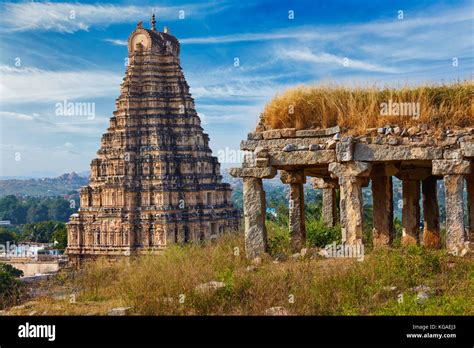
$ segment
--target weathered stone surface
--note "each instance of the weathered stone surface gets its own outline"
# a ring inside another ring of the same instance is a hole
[[[263,139],[277,139],[281,138],[281,135],[280,130],[268,130],[261,133],[263,137]]]
[[[466,157],[474,157],[474,142],[463,142],[460,144],[462,151],[463,155]]]
[[[289,209],[289,225],[290,245],[291,249],[295,252],[300,251],[305,244],[305,223],[304,200],[304,195],[303,184],[299,183],[291,183],[290,186]]]
[[[283,147],[282,151],[286,152],[290,152],[298,150],[297,149],[297,147],[293,144],[288,144]]]
[[[412,160],[427,160],[442,159],[442,149],[437,147],[416,147],[405,145],[393,146],[387,145],[365,144],[357,143],[354,147],[354,161],[389,161]]]
[[[336,192],[334,188],[324,188],[322,194],[322,215],[325,226],[329,227],[333,227],[337,224],[336,201]]]
[[[422,181],[422,191],[423,211],[424,219],[423,242],[423,246],[430,248],[439,248],[441,245],[439,219],[439,209],[437,199],[437,186],[435,177],[432,176]]]
[[[255,163],[257,167],[269,167],[270,161],[268,158],[256,158]]]
[[[283,152],[271,152],[271,164],[278,167],[291,166],[307,166],[319,164],[330,163],[335,161],[335,152],[328,150],[321,150],[319,151],[305,151]]]
[[[252,259],[259,256],[267,251],[267,233],[265,223],[266,206],[265,193],[263,189],[262,180],[257,178],[245,177],[243,181],[244,220],[245,230],[245,246],[246,256]]]
[[[464,178],[462,175],[454,174],[444,176],[445,192],[446,225],[446,247],[447,251],[456,255],[460,255],[466,247],[465,243],[466,241],[464,221],[464,213],[463,194]]]
[[[229,170],[229,174],[234,177],[244,177],[265,178],[273,178],[276,174],[277,172],[275,168],[269,167],[265,167],[267,168],[232,168]]]
[[[371,166],[369,163],[356,161],[351,161],[353,162],[348,162],[343,164],[335,162],[329,164],[328,170],[333,173],[339,178],[345,176],[362,176],[367,177],[370,172]]]
[[[362,178],[368,176],[370,172],[371,165],[363,162],[348,162],[344,163],[331,163],[328,170],[338,177],[340,189],[340,211],[341,219],[342,241],[349,244],[362,244],[363,218]]]
[[[240,147],[241,151],[254,151],[258,147],[264,148],[268,150],[275,149],[281,149],[285,146],[290,142],[297,147],[301,146],[304,147],[308,147],[315,142],[315,138],[291,138],[291,140],[285,139],[279,139],[257,140],[250,140],[242,141]]]
[[[340,127],[338,126],[334,126],[334,127],[323,129],[316,129],[300,130],[296,131],[296,136],[299,137],[322,137],[334,135],[340,132]]]
[[[292,138],[296,136],[296,129],[294,128],[285,128],[280,130],[281,136],[284,138]]]
[[[444,159],[455,160],[461,160],[462,158],[462,153],[461,149],[447,149],[443,151],[443,157]]]
[[[373,247],[388,246],[392,240],[394,232],[393,227],[393,197],[392,178],[384,175],[385,173],[385,169],[383,165],[377,167],[375,171],[373,169],[372,178],[373,215]]]
[[[433,175],[459,174],[467,174],[471,172],[470,162],[465,160],[436,160],[432,162],[432,171]]]
[[[284,184],[301,183],[303,184],[306,183],[306,177],[303,170],[298,170],[294,171],[281,171],[280,174],[280,179]]]
[[[248,133],[247,139],[250,140],[262,140],[263,138],[263,134],[259,132],[252,132]]]
[[[353,159],[353,154],[354,142],[353,137],[344,137],[339,143],[336,144],[336,155],[337,161],[342,162],[352,161]]]
[[[338,188],[339,186],[337,179],[335,179],[314,177],[310,179],[314,189],[319,189],[334,188]]]
[[[416,180],[404,180],[402,184],[403,203],[402,214],[402,244],[407,245],[417,244],[419,239],[420,208],[419,204],[420,196],[420,182]]]

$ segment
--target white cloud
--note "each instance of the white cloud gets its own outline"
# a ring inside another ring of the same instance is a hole
[[[342,57],[323,52],[318,54],[313,54],[309,48],[304,48],[302,49],[294,49],[278,50],[278,56],[282,59],[287,59],[305,62],[324,64],[332,64],[336,67],[339,67],[351,69],[351,68],[375,72],[395,73],[397,70],[358,60],[347,57]]]
[[[33,116],[21,113],[14,112],[0,111],[0,120],[4,118],[12,119],[17,120],[29,120],[27,121],[33,120]]]
[[[149,15],[154,8],[156,15],[159,20],[178,20],[179,11],[184,10],[186,15],[195,17],[207,13],[206,9],[211,7],[211,4],[201,5],[193,5],[171,6],[167,7],[161,6],[150,7],[146,6],[137,6],[127,5],[125,6],[106,4],[56,3],[50,2],[24,2],[20,3],[7,3],[2,5],[2,28],[6,30],[20,31],[33,30],[38,30],[55,31],[69,33],[84,30],[88,30],[93,26],[99,26],[103,27],[113,24],[134,22],[142,20],[148,20]],[[215,4],[212,4],[213,11],[216,11]]]
[[[40,102],[56,102],[64,100],[73,100],[81,98],[94,98],[102,96],[117,95],[119,92],[119,86],[122,78],[121,74],[101,70],[65,71],[51,71],[34,68],[16,68],[4,65],[0,65],[0,102],[13,103]]]
[[[290,29],[280,30],[275,32],[265,33],[243,33],[219,36],[198,37],[190,38],[184,38],[179,41],[183,44],[216,44],[223,43],[244,42],[259,41],[282,40],[290,39],[301,40],[319,40],[323,39],[328,40],[327,36],[321,34],[316,31],[314,27],[312,28],[297,28],[296,30]]]
[[[105,39],[104,41],[111,43],[115,45],[122,46],[126,46],[128,45],[128,41],[127,40],[111,39]]]

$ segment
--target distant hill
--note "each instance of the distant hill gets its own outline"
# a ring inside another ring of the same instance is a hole
[[[69,195],[76,193],[81,187],[86,185],[89,181],[87,176],[74,173],[67,173],[55,178],[27,179],[12,179],[0,180],[0,197],[8,195],[41,197],[49,197]]]

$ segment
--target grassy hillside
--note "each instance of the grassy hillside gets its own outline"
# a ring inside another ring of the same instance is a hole
[[[242,235],[228,235],[212,245],[195,245],[171,247],[160,256],[149,256],[110,264],[104,260],[89,263],[85,268],[77,272],[66,271],[44,285],[42,290],[48,294],[27,303],[22,307],[11,310],[10,314],[40,314],[105,315],[111,308],[123,306],[129,307],[132,315],[262,315],[271,307],[284,307],[290,314],[309,315],[406,315],[474,315],[474,277],[472,256],[463,258],[447,256],[443,251],[424,250],[418,247],[389,249],[369,253],[362,262],[352,259],[329,259],[318,256],[293,258],[282,254],[265,257],[258,262],[247,260],[244,255]],[[212,290],[199,290],[199,285],[210,281],[224,282],[224,287]],[[75,301],[71,302],[70,294],[75,294]]]
[[[363,131],[368,128],[382,126],[388,123],[408,126],[419,123],[424,123],[437,127],[458,127],[474,126],[474,106],[473,102],[474,90],[474,83],[469,81],[444,85],[430,85],[415,87],[406,87],[398,89],[373,87],[365,88],[350,88],[336,85],[307,87],[303,86],[290,89],[281,94],[275,96],[266,106],[262,114],[264,124],[271,129],[288,128],[306,129],[339,125],[347,128],[356,133]],[[381,105],[390,101],[400,103],[419,103],[419,117],[405,116],[383,115]]]

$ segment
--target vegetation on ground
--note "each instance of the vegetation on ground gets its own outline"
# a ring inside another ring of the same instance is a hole
[[[271,307],[284,307],[290,314],[301,315],[474,315],[474,277],[472,256],[462,257],[447,256],[444,250],[430,250],[419,247],[398,248],[369,251],[363,260],[327,258],[318,256],[298,258],[287,255],[275,263],[275,257],[268,255],[257,261],[246,259],[243,246],[243,237],[240,233],[227,235],[213,243],[198,245],[171,246],[161,255],[147,256],[110,262],[104,259],[89,262],[78,271],[66,270],[57,275],[54,281],[49,280],[44,286],[53,294],[60,292],[63,296],[43,296],[10,311],[11,314],[26,314],[34,309],[37,314],[62,315],[103,315],[115,307],[130,307],[130,313],[136,315],[263,315]],[[269,231],[273,246],[281,253],[286,249],[285,240],[277,241],[270,226]],[[225,286],[212,290],[203,291],[199,286],[211,281],[222,282]],[[419,298],[419,288],[425,289],[427,296]]]

